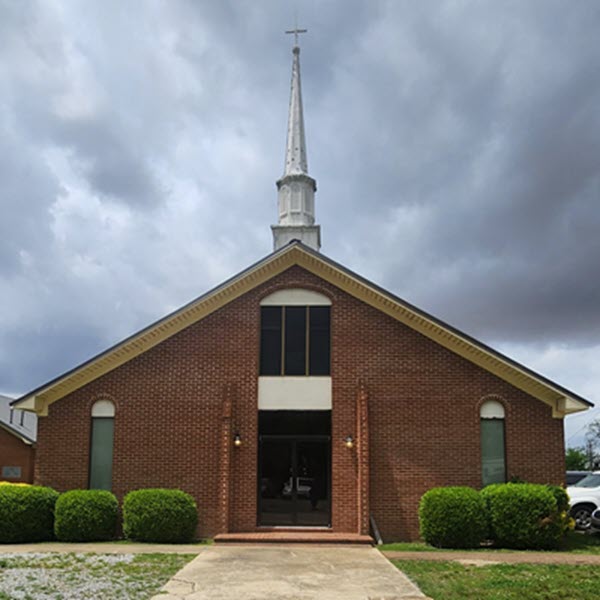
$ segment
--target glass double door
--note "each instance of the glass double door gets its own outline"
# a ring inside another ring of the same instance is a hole
[[[259,437],[259,504],[258,523],[262,526],[330,526],[331,521],[330,500],[330,440],[328,436],[286,436],[264,435]]]

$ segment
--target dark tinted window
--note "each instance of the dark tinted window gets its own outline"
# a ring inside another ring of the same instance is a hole
[[[260,360],[260,375],[281,375],[282,343],[282,312],[281,307],[266,306],[261,308],[261,337]]]
[[[306,375],[306,307],[286,306],[284,311],[285,315],[285,340],[284,375]]]
[[[92,429],[90,454],[89,487],[91,489],[111,490],[112,484],[113,439],[114,437],[114,418],[92,418]]]
[[[330,375],[330,306],[263,306],[261,312],[260,375],[286,375],[290,376],[309,375]]]
[[[305,411],[284,410],[280,411],[259,411],[259,435],[330,435],[331,431],[331,411],[325,411],[317,410]]]
[[[309,310],[309,373],[312,375],[329,375],[330,371],[330,307],[326,306],[312,306]]]

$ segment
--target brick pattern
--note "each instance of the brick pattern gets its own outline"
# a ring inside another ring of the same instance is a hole
[[[257,472],[258,436],[257,393],[261,298],[281,288],[302,287],[320,292],[332,298],[332,533],[367,533],[365,519],[372,513],[384,539],[415,539],[418,535],[416,512],[420,496],[431,487],[441,485],[481,485],[479,405],[486,396],[497,396],[506,408],[507,472],[530,481],[562,483],[564,468],[562,420],[551,418],[551,408],[297,266],[293,267],[132,360],[50,406],[49,417],[40,418],[35,480],[62,490],[87,486],[91,404],[101,397],[112,399],[116,406],[113,487],[119,498],[131,489],[159,486],[180,488],[195,496],[199,509],[199,535],[212,536],[220,532],[257,532]],[[232,432],[239,432],[244,443],[240,448],[232,448]],[[358,442],[352,451],[343,442],[349,434]],[[360,452],[369,460],[360,462]]]
[[[0,427],[0,481],[3,480],[2,473],[2,467],[6,466],[17,467],[21,467],[21,477],[17,479],[6,479],[11,482],[30,483],[33,481],[35,450],[33,446],[26,444],[17,437]]]
[[[357,512],[358,518],[358,534],[369,535],[369,516],[370,512],[369,503],[369,437],[368,414],[368,395],[361,382],[359,386],[357,405],[357,421],[356,428],[357,438],[356,442],[358,462],[358,482],[357,486],[358,496],[358,508]]]

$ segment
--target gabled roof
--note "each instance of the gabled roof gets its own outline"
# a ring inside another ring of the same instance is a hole
[[[196,299],[96,356],[14,401],[14,405],[42,416],[47,415],[49,405],[142,353],[293,266],[298,265],[342,290],[383,312],[439,344],[551,406],[553,416],[560,418],[568,414],[585,410],[594,405],[588,401],[439,320],[297,241],[293,241]]]
[[[36,440],[37,430],[37,415],[20,410],[14,410],[11,406],[12,398],[0,394],[0,427],[29,445],[34,444]]]

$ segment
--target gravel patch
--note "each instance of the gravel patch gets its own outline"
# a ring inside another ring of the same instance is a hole
[[[0,554],[0,600],[82,600],[103,598],[101,600],[136,600],[147,599],[164,584],[166,580],[187,562],[188,558],[175,555],[165,558],[161,555],[106,554],[16,553]]]

